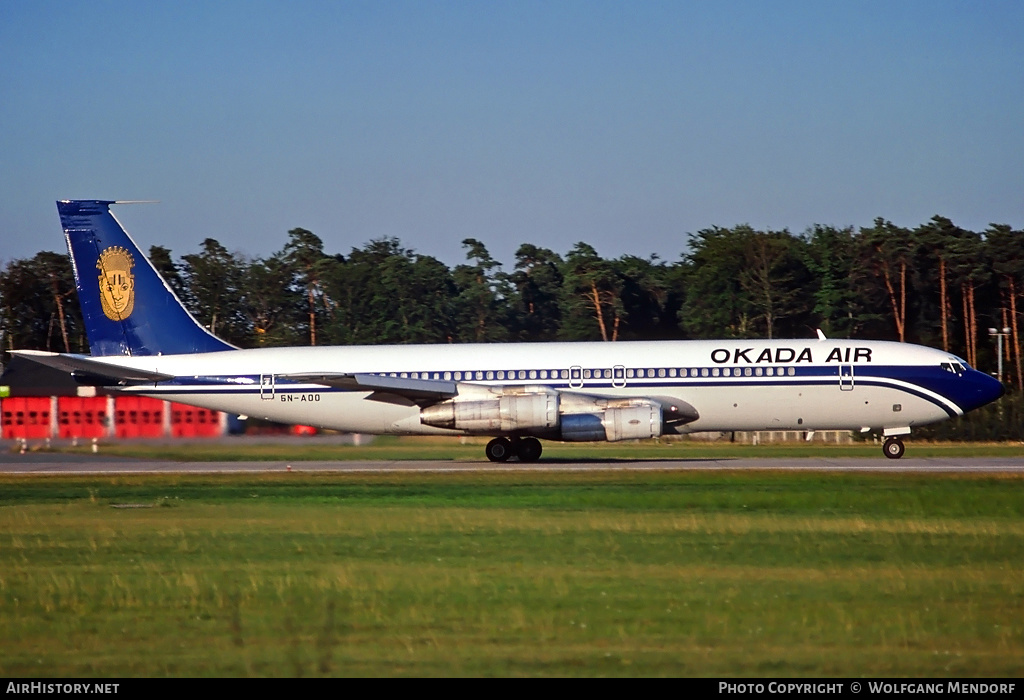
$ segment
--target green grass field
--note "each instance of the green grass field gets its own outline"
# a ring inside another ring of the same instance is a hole
[[[339,474],[64,476],[0,476],[0,674],[7,676],[309,676],[334,675],[1006,676],[1024,673],[1024,479],[1016,476],[652,472],[639,474],[481,473],[376,476]]]

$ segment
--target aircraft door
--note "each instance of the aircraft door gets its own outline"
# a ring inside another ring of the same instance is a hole
[[[583,387],[582,366],[575,365],[570,368],[570,379],[569,384],[570,388],[579,388]]]
[[[842,364],[839,369],[839,379],[840,389],[843,391],[852,391],[854,387],[854,370],[852,364]]]
[[[271,374],[260,374],[260,398],[263,400],[273,400],[275,393],[275,375]]]
[[[625,371],[625,366],[619,365],[614,367],[613,368],[613,379],[612,383],[613,387],[620,388],[626,386]]]

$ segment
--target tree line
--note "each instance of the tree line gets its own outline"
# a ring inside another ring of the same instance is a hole
[[[465,262],[453,267],[404,246],[396,237],[374,240],[345,254],[326,252],[319,236],[301,227],[289,230],[282,249],[266,257],[253,258],[228,250],[214,238],[204,239],[199,251],[176,258],[168,247],[152,246],[149,258],[193,315],[217,335],[238,346],[318,345],[665,339],[813,337],[819,327],[827,336],[907,341],[944,349],[995,375],[1001,347],[1004,381],[1024,395],[1019,321],[1024,307],[1024,231],[994,223],[981,233],[964,229],[938,215],[917,228],[903,228],[879,217],[869,228],[813,226],[801,232],[712,227],[690,235],[686,251],[675,261],[629,255],[603,259],[592,246],[581,241],[564,254],[533,244],[521,244],[509,269],[493,258],[480,240],[464,239]],[[32,258],[7,262],[0,271],[0,324],[4,350],[24,348],[71,352],[88,352],[70,266],[65,255],[42,251]],[[1003,404],[1018,407],[1019,397]]]

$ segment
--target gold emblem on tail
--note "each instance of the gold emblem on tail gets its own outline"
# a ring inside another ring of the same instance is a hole
[[[101,305],[106,318],[115,321],[120,321],[130,317],[134,307],[134,276],[131,272],[134,262],[132,255],[124,248],[115,246],[107,249],[101,253],[96,265],[100,272],[98,279],[100,290]]]

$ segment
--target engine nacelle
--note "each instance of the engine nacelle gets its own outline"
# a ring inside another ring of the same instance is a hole
[[[621,408],[610,408],[605,412],[604,423],[608,441],[616,441],[630,439],[643,439],[657,437],[662,434],[662,406],[653,403]]]
[[[581,442],[606,441],[606,434],[601,415],[591,414],[569,414],[562,416],[561,424],[561,437],[562,441]]]
[[[662,432],[662,407],[655,402],[641,401],[629,406],[608,408],[600,414],[573,414],[563,415],[561,419],[561,439],[567,441],[617,441],[629,439],[642,439],[661,436]]]
[[[436,427],[477,432],[545,431],[557,428],[559,424],[559,396],[555,393],[538,393],[534,394],[501,396],[497,399],[453,401],[447,401],[424,408],[420,412],[421,423]]]

